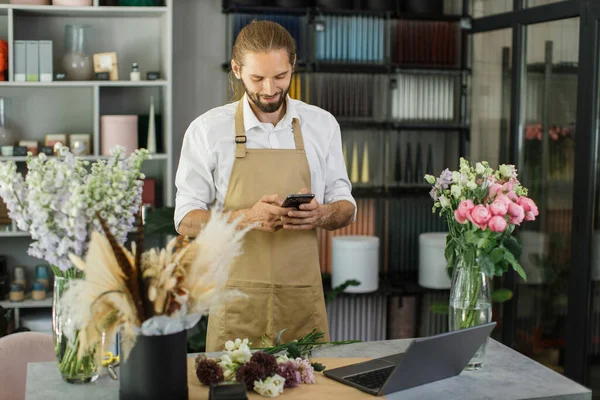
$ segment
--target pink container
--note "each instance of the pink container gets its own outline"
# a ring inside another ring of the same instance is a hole
[[[100,119],[101,145],[101,155],[108,156],[111,149],[118,145],[125,147],[125,154],[128,155],[138,148],[138,115],[102,115]]]
[[[93,0],[53,0],[53,5],[58,6],[92,6],[93,4]]]

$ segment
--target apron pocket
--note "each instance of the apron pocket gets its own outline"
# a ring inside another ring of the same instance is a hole
[[[313,286],[283,286],[274,289],[274,332],[275,338],[279,330],[288,328],[282,335],[281,342],[289,342],[295,339],[299,339],[314,330],[328,333],[326,314],[324,305],[324,301],[321,288]]]
[[[228,340],[242,339],[247,338],[251,341],[254,347],[260,346],[260,337],[265,334],[269,334],[269,321],[272,317],[273,303],[271,299],[272,289],[267,287],[249,287],[231,286],[228,288],[238,290],[248,296],[236,298],[224,305],[220,317],[221,321],[221,337],[226,339],[223,343]]]

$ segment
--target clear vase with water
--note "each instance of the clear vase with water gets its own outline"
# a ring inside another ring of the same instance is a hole
[[[92,80],[94,76],[93,59],[87,52],[87,44],[86,31],[87,27],[80,25],[67,25],[65,29],[65,55],[63,56],[62,63],[67,79],[76,81],[87,80]]]
[[[481,270],[476,261],[472,266],[463,259],[459,258],[456,268],[454,268],[452,282],[450,291],[449,310],[449,329],[453,331],[471,327],[491,322],[492,315],[490,288],[490,283],[488,279]],[[487,340],[476,352],[465,369],[472,370],[477,370],[483,367],[486,352]]]

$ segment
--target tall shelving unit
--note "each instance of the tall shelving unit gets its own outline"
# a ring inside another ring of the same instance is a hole
[[[63,134],[85,133],[91,135],[91,155],[81,157],[90,161],[109,158],[102,155],[100,149],[101,138],[100,117],[104,115],[125,114],[148,115],[152,95],[155,105],[159,151],[144,163],[143,171],[147,177],[156,179],[157,198],[161,205],[172,206],[174,202],[172,107],[173,68],[172,63],[173,0],[161,0],[157,7],[126,7],[106,6],[105,0],[94,0],[92,7],[33,6],[0,4],[0,39],[7,40],[9,47],[9,81],[0,82],[0,97],[7,98],[7,121],[17,134],[16,140],[35,140],[43,146],[45,134]],[[15,82],[13,68],[14,40],[53,40],[53,73],[62,72],[61,60],[64,53],[65,29],[66,24],[86,25],[87,53],[117,52],[119,81],[81,81]],[[18,231],[14,223],[12,229],[0,231],[0,254],[7,256],[11,278],[14,265],[26,266],[28,282],[32,282],[34,266],[45,262],[26,255],[31,238],[27,232]],[[138,62],[143,81],[129,81],[132,62]],[[0,161],[13,161],[24,170],[26,157],[0,157]],[[36,306],[26,300],[24,304],[1,302],[2,307],[25,308]],[[160,71],[160,79],[152,81],[145,80],[147,71]],[[51,302],[44,302],[45,307],[51,307]]]
[[[232,45],[239,29],[253,19],[269,19],[280,23],[290,31],[298,44],[297,66],[290,96],[330,111],[340,123],[347,169],[358,204],[357,221],[349,227],[333,232],[319,231],[322,273],[331,272],[331,239],[333,235],[366,234],[380,237],[380,292],[364,296],[349,295],[338,304],[328,304],[329,314],[336,313],[331,307],[373,314],[388,314],[389,327],[378,322],[376,332],[356,333],[366,341],[394,336],[395,314],[404,295],[417,297],[416,334],[431,334],[447,330],[446,319],[430,314],[429,305],[448,296],[447,291],[429,291],[418,286],[418,235],[423,232],[447,230],[442,220],[431,212],[430,186],[418,175],[428,173],[438,175],[445,167],[457,168],[459,156],[467,156],[470,127],[468,108],[470,86],[467,29],[470,25],[470,15],[416,15],[389,11],[324,9],[316,7],[286,8],[224,4],[223,11],[227,16],[224,71],[229,72]],[[361,323],[357,317],[354,326],[343,326],[343,321],[334,316],[329,323],[336,340],[348,339]],[[416,161],[418,145],[421,152],[421,166]],[[380,296],[391,298],[395,301],[381,301]],[[431,162],[427,162],[429,147],[432,153]],[[420,43],[418,37],[427,38]]]

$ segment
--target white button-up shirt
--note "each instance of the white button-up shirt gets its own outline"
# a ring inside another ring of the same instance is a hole
[[[281,121],[274,126],[270,123],[263,123],[258,120],[244,95],[244,126],[247,139],[246,147],[250,149],[294,149],[295,145],[292,127],[292,118],[298,118],[302,129],[304,145],[311,173],[312,191],[320,204],[328,204],[342,200],[347,200],[354,204],[356,214],[356,203],[351,194],[351,184],[349,180],[342,153],[340,127],[334,117],[327,111],[287,97],[286,113]],[[192,122],[185,134],[175,181],[177,189],[174,221],[177,228],[186,214],[193,210],[222,209],[224,202],[235,157],[235,116],[238,102],[211,109]]]

